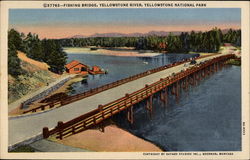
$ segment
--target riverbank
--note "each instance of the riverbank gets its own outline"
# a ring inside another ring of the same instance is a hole
[[[91,48],[87,48],[73,47],[68,47],[63,50],[68,54],[87,54],[104,55],[113,56],[130,57],[152,57],[157,56],[163,54],[161,53],[155,52],[147,50],[148,51],[142,51],[144,50],[138,51],[140,50],[135,50],[132,48],[127,48],[121,47],[123,48],[110,48],[104,49],[106,48],[99,48],[95,50],[91,50]]]
[[[54,142],[68,146],[85,149],[87,150],[99,152],[161,152],[162,150],[157,146],[152,143],[135,136],[127,131],[123,129],[119,128],[114,124],[110,124],[104,128],[104,132],[102,132],[98,129],[90,129],[71,136],[65,138],[61,140],[56,139],[52,139]]]
[[[241,66],[241,60],[239,59],[231,59],[227,61],[226,64],[238,66]]]

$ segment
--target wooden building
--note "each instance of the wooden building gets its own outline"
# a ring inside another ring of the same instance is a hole
[[[66,67],[66,72],[72,74],[78,74],[87,75],[89,70],[89,67],[87,65],[83,64],[76,60],[71,61],[70,63],[66,64],[65,69]]]

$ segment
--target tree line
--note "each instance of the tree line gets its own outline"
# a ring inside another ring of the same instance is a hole
[[[145,50],[164,51],[172,53],[183,53],[192,51],[195,52],[217,52],[223,43],[230,43],[236,46],[241,46],[241,29],[237,30],[229,29],[226,33],[222,33],[221,29],[215,28],[211,30],[204,32],[193,32],[195,31],[187,32],[183,32],[179,35],[175,35],[171,33],[167,36],[157,36],[133,37],[98,37],[82,38],[60,39],[60,44],[64,47],[85,47],[89,46],[108,47],[133,47],[138,50]]]
[[[28,33],[27,36],[11,28],[8,32],[8,73],[13,76],[15,77],[23,73],[20,64],[20,60],[17,56],[17,50],[21,51],[26,53],[27,56],[33,59],[43,62],[47,63],[50,67],[49,70],[56,73],[62,73],[64,69],[64,65],[66,64],[67,55],[66,54],[63,50],[61,44],[56,40],[48,39],[44,39],[40,40],[37,34]]]
[[[64,69],[64,65],[66,64],[67,55],[63,51],[62,47],[85,47],[89,46],[106,47],[133,47],[138,50],[150,50],[166,52],[173,53],[186,53],[191,51],[196,52],[217,52],[223,43],[230,43],[236,46],[241,46],[241,29],[237,30],[229,29],[226,33],[222,33],[221,29],[215,28],[211,30],[204,32],[183,32],[179,35],[175,35],[171,33],[166,36],[158,36],[130,37],[99,37],[79,38],[61,39],[57,40],[53,39],[44,39],[40,40],[37,34],[27,33],[29,34],[25,35],[11,28],[8,32],[8,72],[13,76],[17,76],[21,74],[22,70],[20,66],[20,61],[17,56],[17,50],[24,51],[27,55],[29,57],[36,60],[47,63],[50,67],[49,69],[53,72],[58,73],[62,73]]]

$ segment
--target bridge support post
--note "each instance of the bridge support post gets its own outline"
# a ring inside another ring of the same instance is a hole
[[[217,73],[218,69],[218,62],[216,62],[215,65],[215,70]]]
[[[189,78],[189,82],[193,87],[194,84],[194,80],[193,75],[190,75]],[[191,83],[190,81],[191,79]],[[192,76],[192,77],[191,78],[191,76]]]
[[[209,74],[209,66],[207,66],[206,69],[206,76],[209,76],[210,72]]]
[[[199,70],[198,73],[198,79],[200,82],[201,78],[201,70]]]
[[[165,104],[167,107],[168,103],[168,87],[165,87]]]
[[[197,84],[197,73],[196,71],[193,75],[194,83],[195,87]]]
[[[189,81],[189,77],[188,75],[185,79],[185,91],[188,91],[189,87],[189,83],[188,79]]]
[[[171,94],[174,95],[177,93],[175,91],[177,90],[174,88],[176,88],[175,84],[172,84],[171,90]]]
[[[184,89],[185,87],[185,80],[183,78],[181,81],[181,88]]]
[[[216,72],[214,70],[214,63],[213,65],[212,63],[211,68],[212,73]]]
[[[164,94],[164,90],[161,90],[160,93],[160,98],[161,102],[163,102],[164,105],[166,102]]]
[[[201,71],[201,74],[202,78],[205,78],[205,74],[204,67]]]
[[[222,70],[222,62],[219,62],[219,70]]]
[[[130,124],[133,124],[134,122],[133,109],[133,104],[132,106],[128,108],[127,113],[127,119]]]
[[[179,81],[177,81],[176,84],[176,92],[175,90],[176,94],[175,92],[176,99],[176,103],[179,103],[179,91],[180,93],[179,88]]]
[[[146,108],[149,112],[150,118],[152,118],[152,109],[153,105],[152,107],[153,99],[153,95],[151,95],[147,100]]]
[[[212,63],[210,67],[211,73],[212,75],[214,72],[213,65]]]

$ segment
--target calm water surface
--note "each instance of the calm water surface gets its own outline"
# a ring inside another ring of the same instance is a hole
[[[236,66],[230,66],[201,81],[198,86],[190,88],[188,92],[182,91],[179,103],[175,102],[174,97],[170,96],[168,105],[164,106],[158,99],[156,94],[153,103],[153,117],[151,120],[145,109],[145,103],[138,104],[134,107],[135,123],[131,126],[125,119],[126,113],[124,112],[113,117],[119,126],[142,138],[152,142],[167,151],[241,151],[241,68]],[[85,64],[91,65],[98,65],[110,72],[106,75],[89,76],[86,83],[79,82],[72,85],[73,89],[72,94],[80,93],[86,90],[124,78],[153,68],[174,62],[195,55],[177,54],[162,55],[160,56],[143,58],[129,57],[122,57],[84,54],[68,54],[68,61],[75,59],[80,61]]]
[[[153,117],[151,120],[145,109],[145,104],[140,104],[135,107],[135,122],[132,126],[122,119],[126,119],[125,112],[114,117],[115,121],[123,128],[140,137],[150,141],[156,144],[166,151],[241,151],[241,80],[240,67],[232,66],[216,73],[210,77],[202,80],[197,87],[192,88],[187,92],[182,91],[181,97],[178,104],[175,102],[174,97],[170,97],[170,101],[167,107],[162,104],[155,95],[153,103]]]

